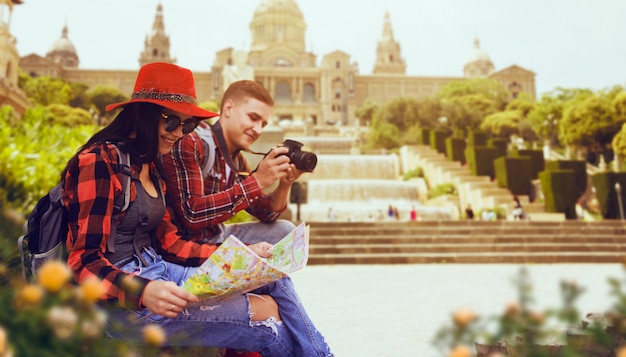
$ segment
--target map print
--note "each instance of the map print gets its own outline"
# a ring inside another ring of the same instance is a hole
[[[269,258],[261,258],[237,238],[231,234],[220,246],[198,269],[196,273],[183,283],[183,288],[204,300],[213,299],[223,299],[236,294],[242,294],[282,278],[293,272],[302,268],[306,265],[308,258],[309,227],[302,223],[269,250],[274,254]]]

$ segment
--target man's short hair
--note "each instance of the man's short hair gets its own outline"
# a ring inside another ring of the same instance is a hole
[[[232,83],[231,84],[224,93],[222,100],[222,106],[229,99],[236,101],[245,98],[253,98],[271,106],[274,106],[274,101],[267,89],[257,82],[250,80],[240,80]]]

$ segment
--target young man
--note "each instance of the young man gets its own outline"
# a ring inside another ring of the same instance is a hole
[[[219,120],[213,125],[202,122],[196,131],[178,141],[169,154],[163,155],[162,160],[166,174],[168,202],[184,238],[199,242],[220,243],[232,233],[244,242],[250,244],[263,241],[274,244],[296,227],[288,220],[278,220],[279,215],[286,209],[291,185],[303,174],[289,160],[287,147],[276,146],[259,163],[253,172],[241,152],[247,150],[260,136],[270,117],[274,102],[267,90],[258,83],[248,80],[241,80],[232,83],[225,92],[223,96]],[[234,224],[223,224],[241,210],[245,210],[260,221]],[[265,194],[263,190],[277,183],[277,187],[271,192]]]

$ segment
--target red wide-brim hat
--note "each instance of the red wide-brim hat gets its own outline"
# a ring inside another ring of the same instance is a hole
[[[185,68],[169,63],[156,62],[144,65],[139,71],[133,92],[130,100],[123,102],[111,104],[106,106],[106,111],[111,111],[115,109],[120,108],[132,103],[153,103],[169,109],[178,112],[199,118],[212,118],[220,115],[197,106],[197,100],[194,79],[191,71]]]

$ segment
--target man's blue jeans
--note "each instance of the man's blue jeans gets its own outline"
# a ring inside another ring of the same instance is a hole
[[[267,242],[271,244],[275,244],[283,238],[295,228],[295,226],[291,221],[280,219],[271,223],[253,222],[249,222],[229,224],[220,224],[220,228],[221,232],[208,239],[209,242],[220,243],[224,241],[231,234],[237,237],[238,239],[247,244],[253,244],[261,242]]]
[[[277,321],[273,318],[263,321],[251,321],[248,294],[235,296],[221,301],[212,301],[189,306],[173,319],[150,313],[148,309],[137,311],[115,309],[109,311],[107,334],[112,338],[133,341],[142,341],[142,327],[148,324],[159,324],[168,336],[167,346],[208,346],[260,352],[264,356],[333,356],[323,337],[315,327],[303,307],[290,278],[285,278],[250,292],[254,294],[264,294],[272,296],[278,304],[281,321]],[[196,268],[177,265],[165,261],[151,249],[145,249],[142,254],[149,266],[142,266],[138,258],[120,267],[120,269],[153,280],[173,281],[180,285],[195,272]]]

